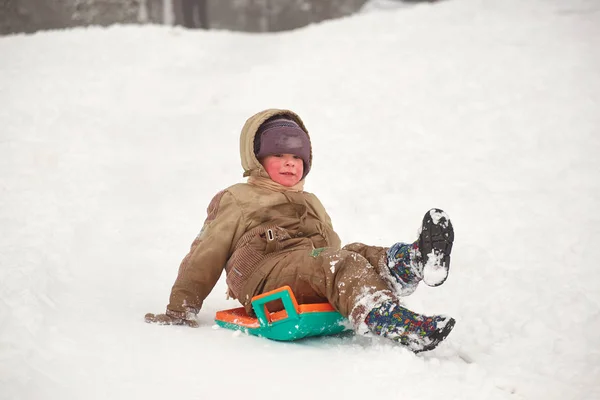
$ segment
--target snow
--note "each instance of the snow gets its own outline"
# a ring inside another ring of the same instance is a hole
[[[269,398],[546,399],[600,399],[600,276],[596,247],[600,239],[600,135],[600,6],[595,1],[519,0],[456,0],[363,14],[286,33],[257,35],[225,32],[199,32],[167,27],[120,27],[65,30],[0,38],[0,399],[162,399]],[[361,241],[376,245],[413,240],[425,211],[438,206],[452,218],[456,236],[449,279],[439,288],[420,287],[405,303],[417,312],[447,314],[458,320],[454,331],[437,350],[416,355],[384,341],[348,335],[283,344],[212,327],[215,311],[238,306],[225,298],[224,278],[217,284],[199,315],[199,329],[144,324],[145,312],[163,312],[179,264],[201,226],[209,200],[217,191],[242,180],[238,149],[240,129],[247,117],[266,107],[287,107],[301,114],[313,139],[314,163],[305,186],[323,201],[343,242]]]
[[[447,222],[449,218],[449,216],[444,212],[440,210],[436,209],[433,209],[429,211],[429,215],[431,216],[432,220],[435,225],[438,225],[441,219],[444,218],[444,220],[442,226],[445,227],[447,226]]]
[[[431,286],[438,286],[446,280],[449,272],[443,265],[443,258],[441,254],[437,254],[432,250],[427,256],[427,261],[423,267],[423,282]]]

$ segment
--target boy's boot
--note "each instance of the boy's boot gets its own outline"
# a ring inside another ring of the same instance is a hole
[[[439,286],[447,279],[450,261],[450,255],[454,238],[453,228],[448,216],[441,209],[431,209],[425,214],[422,225],[419,230],[419,238],[415,242],[410,244],[400,242],[393,245],[387,250],[387,265],[392,276],[401,284],[402,292],[411,293],[422,279],[429,286]]]
[[[450,255],[454,239],[454,233],[452,224],[448,216],[444,211],[435,208],[430,210],[425,214],[417,242],[416,241],[423,265],[422,274],[423,281],[429,286],[438,286],[444,283],[448,276],[450,261]]]
[[[423,265],[418,246],[418,241],[410,244],[399,242],[391,246],[386,252],[387,258],[387,264],[389,271],[392,276],[401,286],[402,292],[412,292],[423,278]]]
[[[364,321],[372,333],[395,341],[405,346],[412,351],[416,353],[433,349],[442,341],[446,338],[455,325],[455,319],[442,315],[429,317],[411,311],[397,304],[389,300],[371,310]]]

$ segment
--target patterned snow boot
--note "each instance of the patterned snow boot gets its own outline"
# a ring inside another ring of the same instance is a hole
[[[423,265],[417,242],[411,244],[399,242],[391,246],[386,252],[388,269],[391,275],[399,285],[392,284],[399,294],[404,296],[412,293],[416,288],[423,277]]]
[[[444,283],[448,276],[450,263],[450,255],[454,239],[454,233],[452,224],[448,216],[444,211],[435,208],[430,210],[425,214],[417,242],[417,246],[421,256],[423,265],[422,274],[423,281],[429,286],[438,286]]]
[[[412,244],[399,242],[391,246],[387,251],[387,265],[391,276],[401,285],[395,289],[402,295],[413,293],[421,279],[429,286],[438,286],[445,282],[449,272],[450,258],[454,237],[453,227],[448,216],[441,209],[431,209],[425,214],[422,225],[419,230],[419,239]]]
[[[406,347],[413,352],[417,353],[434,349],[438,344],[446,338],[453,328],[455,324],[455,319],[442,315],[429,317],[411,311],[397,304],[389,300],[371,310],[364,321],[372,333],[395,341]]]

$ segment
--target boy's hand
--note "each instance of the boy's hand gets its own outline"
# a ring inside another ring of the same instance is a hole
[[[147,313],[145,316],[145,322],[149,323],[153,323],[161,325],[186,325],[190,327],[195,328],[199,327],[199,325],[195,318],[195,312],[190,312],[180,313],[169,310],[167,310],[165,314],[159,314]]]

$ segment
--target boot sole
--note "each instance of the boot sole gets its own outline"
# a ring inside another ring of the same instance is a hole
[[[457,321],[453,318],[450,318],[442,330],[431,335],[432,343],[426,346],[422,349],[413,352],[418,353],[425,351],[429,351],[432,350],[438,346],[450,333],[453,329]]]
[[[423,273],[423,281],[429,286],[435,287],[444,283],[448,276],[450,261],[450,255],[454,239],[454,232],[452,224],[448,216],[440,209],[434,208],[427,212],[423,220],[421,231],[419,238],[419,250],[423,259],[424,270]]]

